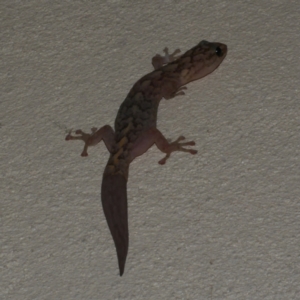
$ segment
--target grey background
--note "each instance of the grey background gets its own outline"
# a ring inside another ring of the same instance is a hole
[[[271,299],[300,299],[300,233],[300,181],[299,156],[300,105],[299,88],[300,70],[299,47],[300,10],[299,1],[78,1],[21,1],[1,0],[1,96],[0,100],[1,166],[1,299]],[[152,70],[151,58],[167,45],[171,51],[177,48],[186,51],[203,39],[227,43],[228,55],[218,70],[204,79],[189,84],[186,96],[162,102],[159,110],[158,127],[170,140],[182,135],[197,142],[198,155],[194,156],[175,152],[164,167],[156,164],[163,156],[155,146],[132,163],[128,183],[130,246],[124,277],[119,278],[115,250],[102,210],[100,199],[101,176],[109,156],[103,143],[90,149],[88,158],[79,157],[84,143],[63,141],[67,130],[80,128],[84,130],[113,123],[119,106],[135,81]]]

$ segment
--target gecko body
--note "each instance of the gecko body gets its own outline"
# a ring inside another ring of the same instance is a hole
[[[144,76],[136,82],[119,108],[113,130],[111,126],[106,125],[99,129],[92,128],[92,133],[88,134],[78,129],[75,136],[70,133],[66,136],[66,140],[83,140],[85,144],[81,156],[88,156],[87,149],[103,140],[110,154],[109,159],[104,171],[101,189],[101,197],[103,209],[116,248],[119,266],[120,276],[123,274],[127,255],[129,238],[128,229],[127,196],[127,185],[129,166],[135,157],[142,155],[154,144],[167,155],[158,162],[163,165],[173,152],[179,151],[195,154],[198,152],[185,146],[195,146],[195,141],[182,142],[185,138],[181,136],[171,144],[156,127],[157,113],[158,107],[162,98],[169,99],[179,95],[184,95],[185,84],[203,77],[214,71],[220,65],[227,53],[227,48],[225,44],[202,41],[200,43],[180,56],[175,56],[180,50],[176,50],[173,54],[169,54],[166,47],[164,51],[166,56],[157,55],[151,60],[155,70]]]

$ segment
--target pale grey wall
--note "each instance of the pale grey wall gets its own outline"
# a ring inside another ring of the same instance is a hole
[[[299,243],[300,215],[299,121],[300,109],[299,84],[300,14],[298,1],[116,1],[21,1],[1,0],[1,97],[0,101],[1,165],[1,266],[1,299],[251,299],[300,299]],[[228,56],[217,71],[204,79],[189,85],[186,96],[162,102],[159,112],[158,127],[165,135],[173,139],[182,134],[197,142],[198,156],[174,153],[165,166],[156,164],[163,155],[154,147],[132,163],[128,185],[130,238],[130,247],[124,276],[119,278],[114,246],[103,215],[100,199],[101,178],[108,154],[103,144],[91,150],[89,158],[80,158],[83,143],[64,142],[66,130],[70,128],[88,130],[93,126],[112,125],[119,106],[134,82],[151,70],[151,57],[167,46],[172,50],[179,47],[185,51],[203,39],[222,42],[228,45]]]

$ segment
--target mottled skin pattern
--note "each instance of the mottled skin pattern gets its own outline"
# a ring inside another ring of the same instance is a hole
[[[127,185],[129,165],[134,158],[144,153],[154,144],[167,155],[158,162],[164,164],[172,152],[177,151],[187,152],[191,154],[197,154],[196,150],[184,148],[187,146],[195,146],[194,141],[180,142],[185,139],[182,135],[175,141],[170,144],[156,127],[158,105],[163,98],[170,99],[178,95],[184,95],[185,84],[203,77],[215,70],[227,55],[227,46],[220,43],[213,43],[202,41],[183,55],[176,57],[175,55],[181,51],[177,49],[172,55],[165,47],[165,57],[157,55],[151,60],[155,70],[146,75],[136,82],[120,107],[115,122],[115,131],[108,124],[99,129],[93,128],[91,135],[79,130],[75,130],[76,136],[72,136],[70,131],[65,140],[83,140],[85,144],[82,156],[88,156],[87,149],[103,140],[110,153],[110,157],[104,172],[101,191],[102,204],[105,216],[117,250],[120,276],[123,274],[128,250],[128,240]]]

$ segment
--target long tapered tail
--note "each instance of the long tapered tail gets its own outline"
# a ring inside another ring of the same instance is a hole
[[[128,223],[127,200],[127,181],[123,175],[119,174],[109,174],[106,172],[104,172],[102,183],[101,191],[101,195],[103,210],[112,236],[114,241],[117,253],[119,268],[121,277],[123,275],[128,249],[129,236],[128,231]]]

